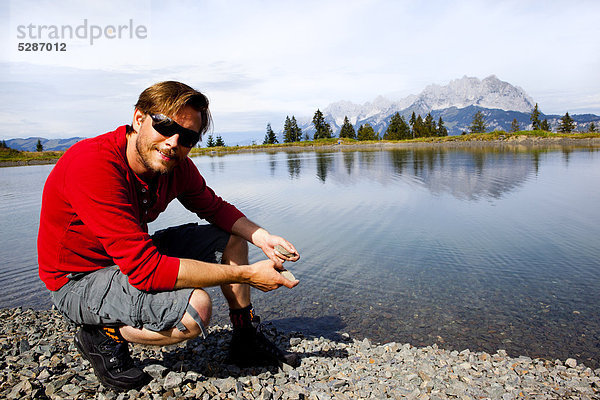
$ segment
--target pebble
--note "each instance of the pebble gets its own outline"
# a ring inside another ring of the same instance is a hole
[[[293,255],[295,254],[291,253],[282,246],[280,245],[276,245],[274,248],[276,251],[283,255],[287,257],[290,257],[295,256]]]
[[[288,270],[284,270],[280,272],[283,277],[287,279],[292,281],[296,280],[295,276]]]
[[[522,398],[553,399],[557,398],[600,399],[600,369],[593,370],[577,359],[555,360],[534,359],[527,357],[509,357],[504,349],[492,354],[467,350],[449,351],[433,346],[420,347],[399,343],[378,344],[367,339],[357,340],[347,333],[341,333],[339,341],[271,330],[266,332],[277,345],[298,354],[301,360],[299,367],[241,369],[227,364],[227,344],[231,336],[231,326],[211,326],[207,340],[197,339],[177,345],[161,347],[130,345],[131,353],[137,364],[153,378],[149,384],[138,390],[119,392],[103,387],[94,376],[89,363],[83,359],[71,343],[77,328],[68,323],[54,310],[0,309],[0,398],[13,399],[43,398],[52,399],[100,399],[104,400],[197,398],[202,399],[261,399],[268,400],[309,399],[314,400],[366,398],[453,399],[487,398],[492,399],[517,399]]]

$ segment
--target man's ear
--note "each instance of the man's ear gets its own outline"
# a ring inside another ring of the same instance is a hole
[[[133,120],[132,127],[135,133],[139,132],[143,121],[145,117],[145,114],[138,109],[136,107],[134,114]]]

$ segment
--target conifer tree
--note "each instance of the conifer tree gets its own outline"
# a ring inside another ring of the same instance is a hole
[[[547,119],[545,119],[541,122],[540,126],[540,129],[543,131],[547,131],[547,132],[551,131],[551,128],[549,123]]]
[[[208,135],[207,142],[207,147],[214,147],[215,145],[215,143],[212,135]]]
[[[347,116],[345,116],[343,124],[340,131],[339,137],[342,138],[356,139],[356,134],[355,130],[353,126],[350,122]]]
[[[426,133],[426,130],[425,125],[422,118],[420,114],[419,114],[415,120],[412,127],[413,129],[413,137],[416,138],[425,137]]]
[[[312,122],[316,130],[314,135],[314,139],[330,138],[332,137],[332,133],[330,125],[325,120],[322,112],[318,109],[315,113]]]
[[[298,141],[298,142],[302,140],[302,131],[300,127],[299,127],[295,118],[295,116],[292,116],[290,123],[291,123],[291,128],[293,140],[294,142]]]
[[[471,124],[469,127],[470,132],[473,133],[485,133],[487,127],[486,125],[485,116],[484,114],[481,110],[476,112],[474,116]]]
[[[590,133],[595,133],[596,131],[596,127],[594,123],[595,122],[591,122],[589,125],[588,130]]]
[[[430,113],[428,113],[424,121],[424,133],[425,137],[437,136],[436,135],[437,129],[433,118]]]
[[[0,148],[8,149],[9,148],[8,145],[7,145],[5,140],[2,140],[0,143]]]
[[[43,151],[43,146],[40,139],[38,139],[36,146],[36,151],[39,152]]]
[[[379,140],[379,137],[370,124],[366,123],[366,124],[360,126],[357,133],[357,139],[362,141],[367,140]]]
[[[263,144],[273,144],[278,143],[278,141],[274,132],[271,127],[271,125],[272,124],[268,123],[266,132]]]
[[[446,127],[445,128],[444,123],[441,116],[440,116],[438,121],[437,136],[442,137],[448,136],[448,131]]]
[[[291,121],[289,117],[287,115],[284,123],[283,138],[284,143],[290,143],[295,141],[294,138],[294,133],[292,130]]]
[[[535,106],[530,115],[530,119],[532,123],[532,129],[535,130],[540,130],[541,128],[540,116],[540,112],[538,108],[538,104],[536,102]]]
[[[402,116],[397,112],[391,117],[390,122],[383,136],[383,140],[398,140],[407,139],[411,137],[410,128]]]
[[[558,131],[562,133],[568,133],[572,132],[575,128],[575,124],[573,119],[570,117],[568,112],[560,119],[561,123],[559,124]]]
[[[225,144],[221,136],[219,135],[218,134],[215,142],[215,146],[218,147],[225,147]]]
[[[514,133],[519,131],[520,129],[520,125],[516,118],[514,118],[511,124],[510,131],[510,132]]]

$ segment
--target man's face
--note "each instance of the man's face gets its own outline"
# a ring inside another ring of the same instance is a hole
[[[187,157],[191,148],[182,146],[179,142],[179,133],[169,137],[161,135],[152,125],[152,118],[136,110],[134,117],[134,129],[136,132],[132,133],[130,139],[135,141],[135,155],[132,167],[136,173],[144,175],[166,174]],[[198,132],[201,127],[201,113],[186,105],[173,119],[176,123],[185,128]]]

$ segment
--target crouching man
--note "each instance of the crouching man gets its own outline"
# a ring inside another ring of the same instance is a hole
[[[83,357],[90,361],[96,375],[104,385],[121,389],[138,388],[147,382],[147,375],[135,366],[129,352],[128,343],[167,345],[194,338],[203,333],[210,320],[212,308],[211,299],[202,287],[219,286],[229,305],[233,331],[229,352],[231,361],[241,366],[298,363],[294,357],[278,348],[255,328],[260,319],[254,315],[250,295],[250,286],[268,292],[283,286],[293,288],[298,282],[285,279],[279,272],[284,261],[298,261],[299,254],[290,242],[269,232],[250,221],[238,209],[215,194],[205,181],[187,154],[208,129],[211,121],[207,97],[183,83],[169,81],[155,84],[142,92],[135,106],[132,125],[119,126],[116,130],[75,144],[61,158],[50,173],[44,188],[38,240],[39,275],[51,293],[54,304],[67,318],[79,325],[74,341]],[[149,236],[147,226],[176,198],[191,212],[208,221],[207,225],[188,224],[163,230]],[[267,259],[248,265],[248,242],[262,249]],[[284,246],[293,256],[286,256],[275,250],[276,245]]]

